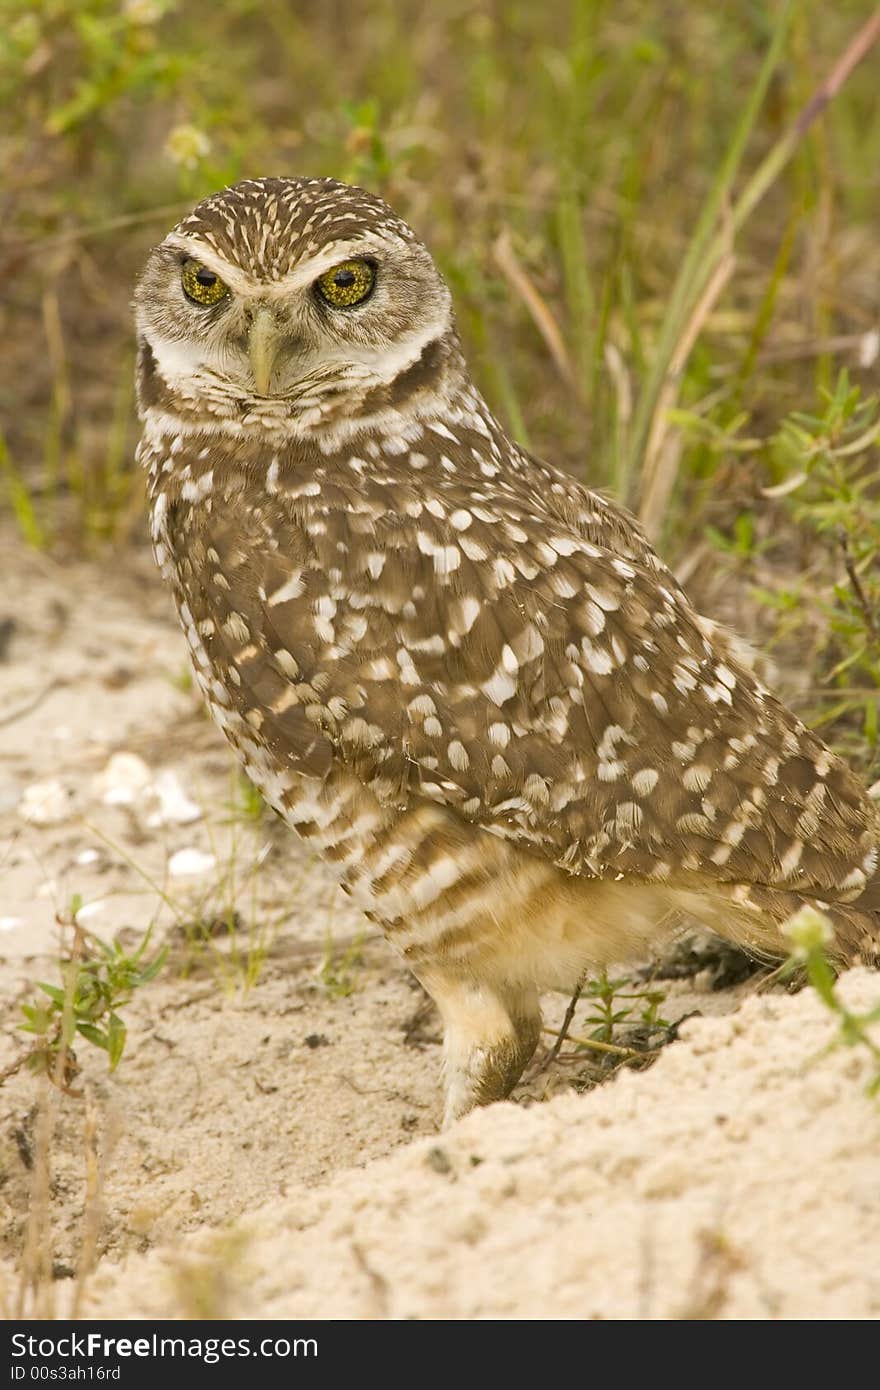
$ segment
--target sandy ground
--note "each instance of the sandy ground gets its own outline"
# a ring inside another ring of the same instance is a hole
[[[7,1315],[426,1318],[872,1318],[880,1313],[880,1106],[863,1094],[868,1064],[857,1050],[822,1052],[834,1029],[811,991],[789,996],[703,947],[700,959],[679,955],[680,978],[656,980],[666,1020],[688,1019],[650,1069],[616,1066],[600,1086],[598,1064],[572,1043],[550,1067],[543,1052],[509,1103],[480,1112],[439,1136],[439,1028],[426,997],[301,845],[273,817],[252,815],[226,749],[189,687],[183,641],[147,554],[99,566],[63,566],[22,549],[9,536],[0,549],[0,1072],[24,1053],[19,1005],[35,997],[35,981],[59,982],[57,958],[74,894],[83,900],[78,921],[101,938],[135,944],[148,926],[169,951],[164,970],[123,1009],[130,1036],[116,1072],[91,1044],[78,1044],[77,1095],[60,1095],[21,1068],[0,1088],[0,1308]],[[880,999],[880,978],[854,970],[841,986],[860,1008]],[[571,1034],[589,1033],[589,1004],[580,1003]],[[566,1000],[547,1000],[547,1024],[557,1026]],[[623,1035],[623,1040],[660,1044],[666,1033]]]

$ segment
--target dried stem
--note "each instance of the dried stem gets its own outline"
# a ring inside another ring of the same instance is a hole
[[[643,1058],[655,1055],[659,1049],[637,1050],[574,1035],[569,1035],[570,1041],[584,1048],[618,1056],[628,1059]],[[558,1030],[544,1027],[541,1032],[555,1037],[559,1036]]]
[[[864,620],[867,629],[876,640],[880,636],[880,629],[878,629],[876,617],[856,569],[850,548],[848,538],[845,532],[840,532],[840,543],[843,554],[844,564],[848,578]]]
[[[508,282],[524,303],[566,384],[574,390],[578,390],[577,375],[567,352],[561,331],[552,313],[514,252],[509,231],[505,228],[496,239],[491,250],[496,263]]]
[[[583,987],[585,975],[579,981],[566,1009],[561,1026],[558,1032],[554,1043],[545,1065],[550,1066],[556,1060],[568,1034]]]

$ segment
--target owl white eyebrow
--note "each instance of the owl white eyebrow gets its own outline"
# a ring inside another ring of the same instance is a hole
[[[253,288],[253,281],[236,267],[228,262],[208,245],[195,238],[173,233],[163,244],[167,248],[184,253],[188,257],[195,260],[220,277],[229,289],[237,293],[251,292]]]
[[[376,239],[361,239],[342,241],[328,244],[283,277],[269,281],[256,281],[228,262],[209,245],[194,237],[177,233],[165,239],[165,246],[177,250],[198,261],[221,278],[232,292],[243,295],[261,294],[279,298],[311,285],[324,273],[348,259],[367,259],[378,253],[384,244]]]

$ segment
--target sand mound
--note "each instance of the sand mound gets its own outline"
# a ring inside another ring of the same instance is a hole
[[[260,1208],[239,1226],[240,1239],[214,1237],[101,1268],[86,1306],[91,1316],[172,1317],[186,1312],[184,1288],[210,1288],[222,1299],[226,1316],[353,1318],[870,1318],[880,1313],[880,1106],[863,1093],[870,1069],[862,1050],[837,1049],[817,1058],[835,1028],[810,990],[795,997],[753,997],[733,1017],[694,1020],[648,1073],[625,1073],[586,1096],[564,1096],[528,1109],[503,1104],[475,1114],[435,1140],[423,1139],[392,1156]],[[853,970],[840,985],[850,1005],[865,1008],[880,995],[876,974]]]

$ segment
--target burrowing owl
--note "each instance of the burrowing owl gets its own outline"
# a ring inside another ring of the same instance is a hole
[[[267,801],[334,866],[343,887],[381,927],[436,1001],[445,1025],[446,1118],[507,1094],[533,1052],[540,1029],[539,990],[572,988],[587,970],[658,947],[686,911],[755,953],[784,952],[780,924],[803,903],[818,901],[833,919],[841,958],[875,950],[880,932],[879,816],[852,773],[760,683],[735,640],[698,614],[627,512],[525,452],[507,436],[471,382],[456,333],[449,293],[426,248],[380,198],[326,178],[248,180],[203,200],[152,253],[136,291],[142,464],[148,469],[155,551],[185,628],[199,682],[214,716]]]

